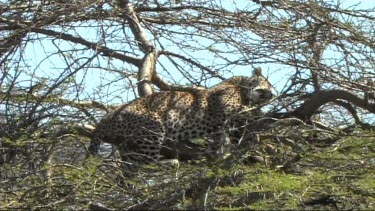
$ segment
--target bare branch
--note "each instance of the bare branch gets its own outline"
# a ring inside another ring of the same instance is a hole
[[[156,52],[150,52],[145,55],[145,56],[143,60],[142,65],[138,72],[138,92],[141,97],[152,94],[153,90],[151,84],[153,81],[152,77],[153,78],[156,74],[155,67],[157,60]]]
[[[361,108],[365,109],[374,114],[375,114],[375,103],[368,103],[363,99],[347,91],[343,90],[323,90],[316,93],[312,96],[304,103],[298,108],[291,113],[291,116],[295,116],[302,119],[308,119],[315,114],[319,107],[330,102],[334,102],[338,99],[345,100]]]
[[[90,109],[95,108],[109,112],[108,111],[108,110],[105,106],[98,102],[94,101],[81,101],[79,102],[61,98],[61,96],[51,94],[46,97],[45,95],[40,95],[25,93],[9,93],[1,91],[0,92],[0,98],[2,99],[6,99],[8,98],[10,102],[17,103],[24,103],[25,101],[32,102],[39,102],[43,101],[43,103],[51,103],[62,106],[69,106],[81,109]],[[114,106],[109,106],[110,109],[114,109],[116,107]]]
[[[116,58],[134,65],[138,67],[141,65],[141,59],[136,58],[119,53],[105,46],[90,42],[82,38],[76,37],[69,34],[67,34],[50,30],[38,28],[30,28],[30,31],[47,35],[60,39],[61,39],[86,46],[96,52],[102,53],[103,56],[111,57]]]
[[[123,10],[124,10],[124,17],[128,22],[130,28],[136,39],[141,50],[146,53],[154,51],[155,47],[153,43],[151,42],[142,26],[141,27],[141,22],[136,13],[135,10],[134,6],[130,1],[126,0],[119,0],[118,3],[119,7]]]

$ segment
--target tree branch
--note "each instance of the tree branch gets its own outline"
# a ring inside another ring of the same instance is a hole
[[[153,82],[153,78],[157,75],[155,69],[156,64],[157,60],[156,52],[151,52],[146,54],[143,60],[142,65],[139,71],[138,72],[138,92],[141,97],[149,95],[153,93],[153,90],[151,84]]]
[[[305,102],[298,108],[293,111],[289,116],[295,116],[301,119],[308,119],[323,105],[330,102],[336,102],[337,99],[345,100],[349,102],[370,112],[375,114],[375,103],[367,103],[364,99],[353,94],[348,91],[342,90],[323,90],[314,94],[309,100]]]
[[[147,34],[143,28],[140,23],[141,22],[136,13],[134,7],[134,5],[127,0],[119,0],[118,3],[119,7],[125,11],[124,15],[123,16],[128,22],[130,28],[135,38],[138,42],[138,45],[142,51],[146,53],[151,52],[155,50],[155,46],[154,45],[147,36]]]
[[[184,61],[194,65],[207,72],[213,76],[222,79],[220,80],[224,80],[226,79],[222,76],[218,74],[214,71],[206,67],[195,61],[190,58],[187,58],[183,56],[169,51],[164,50],[159,52],[160,55],[163,55],[176,57]]]
[[[80,109],[95,108],[109,112],[108,111],[108,110],[105,106],[98,102],[94,101],[83,101],[79,102],[61,98],[60,96],[56,96],[51,94],[46,97],[45,95],[40,95],[24,93],[9,93],[0,91],[0,98],[3,99],[7,98],[11,100],[9,101],[20,103],[24,103],[25,101],[38,102],[42,101],[48,103],[54,103],[58,105],[65,106],[69,106],[74,107]],[[113,109],[116,107],[114,106],[109,106],[108,105],[109,109]]]
[[[146,54],[139,69],[138,74],[138,82],[139,80],[138,89],[139,95],[142,97],[154,93],[151,84],[153,75],[156,75],[155,69],[157,57],[157,53],[155,45],[151,41],[148,37],[146,32],[141,25],[141,21],[138,17],[133,4],[127,0],[119,0],[118,3],[119,7],[125,11],[123,15],[124,19],[126,19],[133,34],[136,40],[141,51],[142,51]]]
[[[88,41],[84,39],[67,34],[50,30],[37,28],[30,28],[30,31],[50,36],[80,44],[86,46],[91,49],[98,52],[101,52],[103,56],[106,56],[116,58],[134,65],[138,67],[142,66],[141,65],[141,59],[136,58],[119,53],[107,47],[91,42]]]

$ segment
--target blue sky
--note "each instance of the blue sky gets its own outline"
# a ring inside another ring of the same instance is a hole
[[[56,77],[63,72],[66,66],[62,57],[57,54],[58,52],[57,46],[62,50],[68,50],[74,48],[83,48],[83,46],[76,45],[62,41],[49,38],[43,39],[42,43],[36,39],[42,36],[34,34],[31,38],[36,40],[28,43],[24,53],[23,59],[28,66],[23,67],[30,70],[29,73],[37,75],[42,78],[44,74],[52,77]],[[88,98],[111,103],[123,103],[129,101],[134,98],[133,92],[124,92],[124,87],[130,87],[128,83],[120,80],[120,77],[115,83],[110,80],[116,80],[117,75],[106,71],[100,71],[94,67],[87,70],[83,70],[78,73],[76,78],[77,82],[81,82],[82,78],[86,76],[86,80],[83,81],[85,88],[81,90],[79,99]],[[253,65],[255,66],[261,66],[265,74],[279,92],[284,87],[288,80],[288,76],[294,71],[276,64]],[[94,61],[93,66],[99,65],[110,68],[121,70],[127,70],[136,72],[135,67],[122,62],[116,59],[102,58],[104,59]],[[355,9],[366,9],[375,7],[375,0],[347,0],[341,1],[344,7],[357,4]],[[170,71],[171,76],[168,76],[167,73],[162,71],[163,67],[159,65],[158,69],[163,76],[168,80],[172,82],[185,84],[189,81],[182,80],[182,75],[176,71]],[[245,66],[236,66],[232,71],[223,76],[228,77],[234,75],[250,75],[251,71],[253,67]],[[81,28],[77,32],[88,39],[97,40],[100,35],[94,30],[86,28]],[[75,53],[67,51],[63,55],[79,58],[89,57],[96,53],[90,50],[84,50]],[[214,64],[222,61],[211,58],[204,54],[198,52],[192,56],[205,59],[207,65]],[[160,59],[160,64],[170,70],[174,69],[169,61],[164,57]],[[105,90],[99,90],[95,87],[100,83],[109,83]],[[211,80],[202,85],[210,86],[216,84],[220,80]],[[179,49],[173,46],[169,46],[165,43],[169,50],[178,53]],[[237,6],[241,7],[241,1],[235,1]],[[71,97],[77,98],[74,92]],[[228,55],[228,57],[236,57],[236,55]],[[80,65],[72,66],[72,70]],[[26,87],[30,81],[25,81]],[[35,82],[41,78],[34,78]],[[25,79],[29,76],[24,75]],[[94,90],[97,94],[93,95]],[[103,96],[107,96],[105,100]],[[142,58],[142,55],[137,56]],[[115,97],[108,97],[109,96],[117,96]],[[228,7],[231,5],[229,2]]]

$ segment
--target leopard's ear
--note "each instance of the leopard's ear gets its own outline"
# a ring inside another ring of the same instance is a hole
[[[261,67],[256,67],[258,68],[254,68],[253,72],[252,72],[254,76],[262,76],[262,71]]]

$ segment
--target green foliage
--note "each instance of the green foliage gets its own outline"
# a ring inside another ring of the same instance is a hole
[[[24,164],[25,158],[20,157],[18,163],[1,164],[0,168],[1,176],[6,179],[1,181],[0,194],[0,209],[26,208],[33,209],[91,209],[94,204],[114,209],[213,209],[221,210],[268,209],[329,209],[374,209],[375,181],[373,170],[375,166],[375,137],[371,134],[361,137],[348,137],[340,139],[330,146],[321,147],[321,143],[315,144],[306,143],[298,150],[293,146],[284,144],[274,137],[269,137],[254,145],[237,147],[226,159],[180,162],[179,167],[163,164],[153,164],[142,168],[137,177],[125,179],[119,162],[100,158],[86,158],[84,148],[72,139],[63,141],[42,140],[43,145],[54,143],[54,156],[51,163],[46,162],[32,171]],[[264,160],[254,160],[255,156],[262,156]],[[310,135],[306,135],[306,141]]]
[[[277,163],[266,165],[261,164],[243,165],[236,166],[226,172],[222,169],[220,174],[216,175],[217,180],[223,180],[224,176],[230,177],[241,172],[241,180],[238,184],[231,183],[227,184],[223,183],[217,185],[212,194],[220,198],[214,207],[222,210],[265,209],[349,209],[357,208],[366,209],[374,209],[374,185],[375,177],[373,173],[373,169],[375,165],[373,158],[374,137],[362,138],[349,137],[338,142],[333,146],[323,149],[307,147],[302,158],[294,165],[300,171],[291,173],[283,171],[279,168],[272,168],[272,166],[278,166]],[[280,145],[276,148],[281,148],[280,152],[285,153],[285,146]]]

